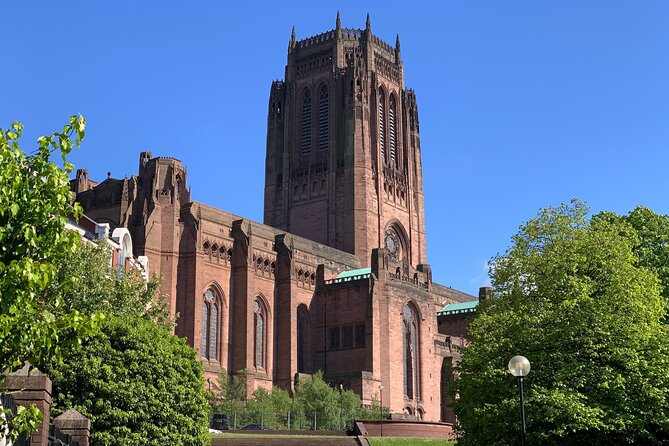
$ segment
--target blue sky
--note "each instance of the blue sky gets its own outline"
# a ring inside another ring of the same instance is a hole
[[[140,150],[182,159],[187,166],[193,198],[257,221],[262,221],[266,114],[270,81],[282,78],[291,28],[295,24],[298,40],[334,28],[336,11],[341,11],[343,27],[364,28],[365,14],[370,12],[373,32],[391,44],[400,34],[407,86],[416,90],[421,121],[428,255],[436,281],[474,294],[486,280],[486,262],[495,254],[505,251],[519,225],[541,209],[576,197],[587,201],[593,211],[606,210],[624,213],[642,204],[660,213],[669,213],[667,166],[669,159],[669,8],[668,1],[509,1],[369,2],[210,2],[135,1],[72,3],[52,2],[19,2],[4,8],[0,39],[4,64],[0,74],[0,128],[20,119],[26,126],[26,143],[61,126],[71,114],[82,113],[90,123],[85,143],[71,158],[78,167],[87,167],[93,179],[104,179],[108,170],[117,178],[136,173]]]

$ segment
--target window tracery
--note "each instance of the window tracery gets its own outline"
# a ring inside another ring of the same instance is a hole
[[[256,368],[265,368],[265,334],[266,330],[265,323],[266,320],[265,313],[263,306],[259,300],[255,299],[253,304],[254,320],[254,364]]]
[[[417,314],[412,304],[406,303],[402,311],[403,361],[404,393],[406,397],[410,399],[419,398],[419,390],[420,386],[418,364],[418,323]]]
[[[206,359],[213,360],[218,360],[218,343],[219,309],[219,304],[217,301],[215,292],[210,288],[205,291],[203,295],[202,310],[201,343],[201,356]]]

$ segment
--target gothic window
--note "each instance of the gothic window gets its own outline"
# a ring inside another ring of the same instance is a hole
[[[396,114],[396,103],[395,96],[391,94],[390,98],[390,102],[388,112],[388,138],[390,157],[390,162],[392,167],[397,167],[397,137]]]
[[[405,396],[411,399],[419,396],[418,349],[417,337],[418,335],[418,322],[415,309],[410,304],[406,304],[403,309],[402,315],[403,319],[402,327],[403,345],[403,364],[404,390]]]
[[[328,150],[329,130],[329,108],[328,89],[324,84],[319,93],[319,104],[318,127],[318,146],[319,150]]]
[[[385,247],[389,258],[395,261],[401,261],[405,255],[403,248],[402,238],[399,233],[393,225],[388,228],[385,232]]]
[[[125,267],[126,251],[127,247],[126,245],[125,238],[124,237],[121,248],[118,252],[117,277],[118,276],[119,280],[123,274]]]
[[[306,305],[302,304],[298,307],[297,316],[297,350],[298,372],[303,373],[308,372],[308,366],[307,353],[308,355],[309,324],[308,311]]]
[[[202,309],[201,344],[201,356],[206,359],[213,360],[218,360],[218,340],[219,308],[213,289],[208,289],[204,294]]]
[[[378,127],[378,131],[379,149],[381,156],[382,162],[386,163],[385,162],[385,145],[386,141],[385,114],[385,96],[383,90],[379,90],[379,99],[378,116],[379,120]]]
[[[330,331],[330,340],[329,347],[330,345],[330,350],[339,349],[340,347],[340,327],[331,327],[329,331]]]
[[[303,154],[307,154],[311,152],[311,137],[312,113],[311,94],[309,90],[306,90],[304,94],[302,102],[301,125],[301,150]]]
[[[344,348],[352,348],[353,346],[353,326],[345,326],[341,328],[341,347]]]
[[[254,348],[255,352],[254,359],[255,368],[264,368],[265,364],[264,360],[265,356],[265,333],[266,329],[265,325],[266,319],[262,304],[256,299],[253,306],[254,314]]]
[[[364,347],[365,345],[366,329],[365,325],[356,325],[355,329],[356,347]]]

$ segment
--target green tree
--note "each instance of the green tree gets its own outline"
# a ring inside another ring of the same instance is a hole
[[[44,292],[44,300],[50,305],[57,304],[82,312],[104,312],[105,318],[101,333],[64,353],[61,358],[46,359],[38,364],[53,380],[53,414],[57,415],[73,407],[92,419],[93,444],[101,445],[112,444],[204,444],[208,425],[208,408],[202,375],[203,371],[194,351],[172,333],[173,323],[169,318],[166,301],[159,293],[160,280],[156,275],[147,284],[138,272],[130,270],[119,276],[109,265],[110,247],[105,242],[93,243],[80,240],[59,265],[54,279]]]
[[[112,314],[122,317],[139,315],[166,327],[173,327],[174,321],[170,320],[166,299],[159,292],[161,278],[154,274],[151,281],[145,282],[138,271],[132,269],[120,275],[110,266],[111,246],[104,242],[89,242],[78,239],[75,243],[75,249],[71,252],[59,263],[56,275],[44,292],[45,300],[50,304],[56,303],[85,314],[97,312]]]
[[[463,436],[460,445],[509,445],[518,441],[518,397],[514,379],[505,371],[508,360],[517,353],[526,356],[532,362],[532,371],[526,381],[528,444],[569,445],[663,444],[669,441],[668,377],[669,355],[666,326],[662,324],[665,308],[656,274],[640,265],[634,251],[640,242],[636,232],[627,222],[599,218],[587,220],[588,209],[583,203],[576,201],[569,205],[542,210],[537,218],[523,225],[505,254],[495,257],[490,266],[495,299],[479,303],[478,314],[469,328],[472,343],[464,350],[459,368],[460,378],[453,386],[458,397],[453,405],[458,419],[457,429]]]
[[[103,322],[100,332],[66,354],[61,364],[48,370],[55,389],[56,414],[68,408],[75,408],[92,420],[92,445],[204,445],[209,443],[208,427],[209,409],[202,378],[203,370],[194,350],[182,339],[172,335],[168,329],[142,317],[108,315]]]
[[[624,222],[629,224],[634,230],[639,239],[633,250],[637,257],[637,265],[647,268],[656,273],[662,286],[662,295],[666,304],[669,304],[669,216],[658,214],[643,206],[639,206],[624,216],[619,215],[609,212],[603,212],[596,215],[592,219],[619,223]]]
[[[74,248],[76,235],[67,234],[64,229],[69,217],[80,215],[80,208],[71,204],[68,176],[73,167],[66,159],[74,145],[79,145],[85,134],[85,119],[80,116],[73,116],[61,132],[39,138],[37,150],[30,156],[20,149],[19,142],[24,126],[14,122],[9,130],[0,129],[0,370],[14,371],[28,361],[34,364],[39,358],[56,357],[72,343],[76,343],[79,337],[93,332],[97,322],[74,311],[67,310],[55,300],[50,308],[44,305],[42,292],[54,278],[60,261]],[[12,437],[23,431],[35,429],[41,419],[41,413],[33,407],[20,413],[10,431]],[[55,152],[60,152],[63,168],[59,167],[51,158]],[[63,331],[77,335],[61,339]],[[5,379],[0,373],[0,383]]]

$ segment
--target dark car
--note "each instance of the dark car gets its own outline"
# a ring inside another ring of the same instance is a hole
[[[242,426],[242,430],[271,430],[268,427],[257,424],[250,424],[243,427]]]
[[[211,428],[218,430],[230,430],[230,425],[228,417],[226,414],[213,414],[211,422]]]

